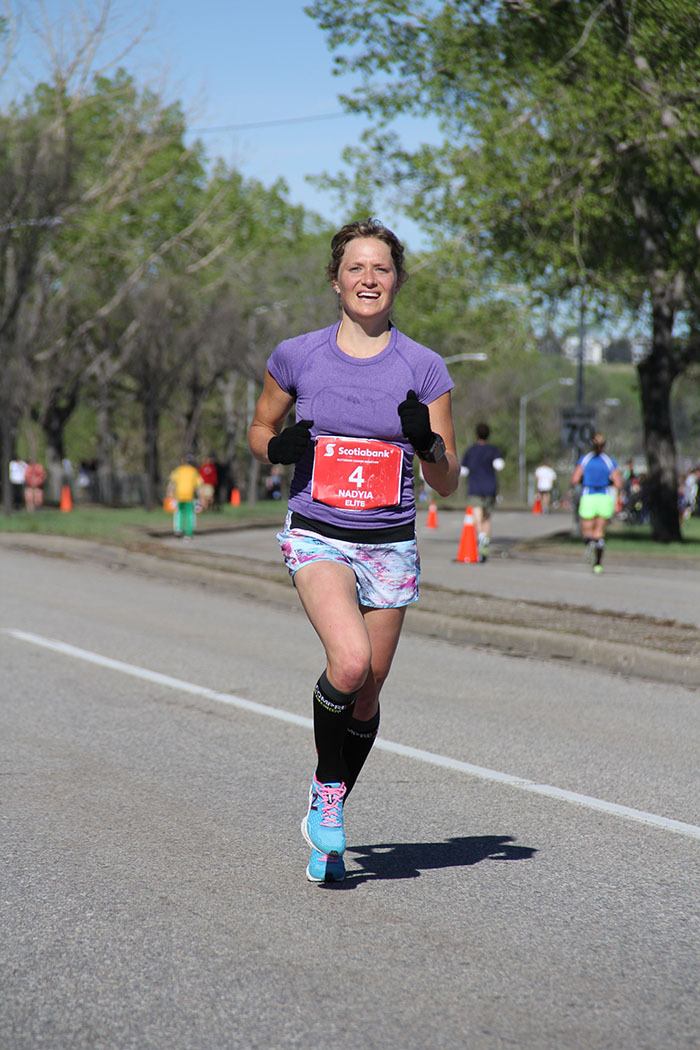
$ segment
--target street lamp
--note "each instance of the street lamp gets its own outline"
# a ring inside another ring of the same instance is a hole
[[[482,362],[488,360],[488,354],[484,352],[473,352],[454,355],[443,358],[444,363],[447,364],[463,361],[478,361]]]
[[[525,485],[526,465],[526,409],[529,401],[551,387],[558,385],[565,386],[574,386],[574,379],[569,377],[563,377],[551,380],[532,391],[523,394],[519,400],[519,490],[521,503],[526,501]]]

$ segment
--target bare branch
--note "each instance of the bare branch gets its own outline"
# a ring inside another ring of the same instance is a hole
[[[560,64],[564,64],[576,55],[586,44],[596,22],[605,9],[610,6],[611,0],[604,0],[591,14],[586,22],[582,33],[579,39],[576,43],[563,57],[560,61]]]
[[[5,38],[2,45],[2,53],[0,59],[0,80],[4,77],[12,61],[17,38],[17,21],[12,10],[9,0],[5,0],[0,8],[0,16],[6,21],[6,29]]]
[[[220,243],[207,254],[194,263],[188,265],[185,269],[185,273],[189,275],[196,273],[210,265],[213,262],[221,255],[230,248],[234,241],[234,235],[230,234],[224,241]]]

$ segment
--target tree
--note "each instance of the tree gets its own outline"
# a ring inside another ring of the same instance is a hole
[[[6,374],[16,380],[2,388],[2,477],[7,478],[6,462],[13,450],[18,423],[29,405],[46,430],[51,461],[60,462],[65,424],[74,408],[87,365],[84,357],[95,345],[88,337],[112,313],[137,281],[199,224],[188,212],[188,188],[204,175],[196,157],[182,145],[184,122],[178,106],[165,107],[151,91],[137,91],[131,78],[121,70],[111,78],[91,70],[108,28],[109,2],[103,0],[80,25],[80,36],[68,56],[54,43],[48,23],[36,30],[44,39],[51,66],[49,77],[21,101],[13,103],[0,117],[0,281],[4,294],[0,307],[0,350]],[[178,226],[164,234],[162,220],[167,195]],[[4,509],[10,511],[9,493],[5,484]]]
[[[700,339],[694,319],[700,317],[700,204],[697,138],[700,133],[700,15],[695,0],[435,0],[371,0],[352,8],[340,0],[316,0],[306,9],[328,34],[330,47],[344,52],[335,62],[339,71],[356,70],[363,84],[345,103],[376,118],[363,149],[347,156],[365,179],[372,170],[377,186],[399,184],[409,213],[429,229],[456,235],[498,274],[525,282],[543,296],[563,296],[577,289],[591,299],[603,299],[611,289],[634,310],[651,316],[650,351],[638,365],[654,538],[662,542],[680,538],[671,400],[672,383],[700,354]],[[403,112],[437,115],[445,140],[408,152],[386,131],[391,118]]]
[[[55,227],[60,220],[60,210],[67,198],[70,179],[66,143],[59,130],[43,119],[32,104],[26,104],[0,116],[0,286],[2,293],[0,304],[0,358],[3,370],[3,382],[0,386],[0,415],[2,419],[2,439],[0,453],[3,489],[3,508],[7,514],[12,507],[7,481],[7,464],[14,450],[16,427],[27,404],[38,346],[37,335],[50,291],[44,253]]]

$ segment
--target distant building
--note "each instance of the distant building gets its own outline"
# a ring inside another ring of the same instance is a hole
[[[584,364],[595,365],[600,365],[603,361],[603,342],[595,336],[587,334],[584,338],[584,353],[583,358]],[[563,355],[569,360],[574,362],[578,360],[580,340],[578,336],[567,336],[563,341]]]

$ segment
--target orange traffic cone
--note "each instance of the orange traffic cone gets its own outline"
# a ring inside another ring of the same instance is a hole
[[[73,504],[71,491],[69,485],[63,485],[61,489],[59,508],[63,512],[70,512],[73,508]]]
[[[479,558],[477,537],[472,508],[469,505],[466,509],[463,524],[456,560],[457,562],[466,563],[479,563]]]
[[[240,492],[238,488],[234,487],[231,491],[230,498],[230,505],[235,506],[240,506],[241,501]]]
[[[431,501],[429,505],[426,523],[426,527],[432,529],[438,529],[438,519],[437,506],[435,502]]]
[[[542,502],[540,496],[538,495],[535,500],[532,507],[532,514],[543,514]]]

